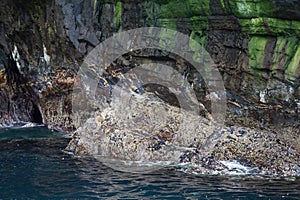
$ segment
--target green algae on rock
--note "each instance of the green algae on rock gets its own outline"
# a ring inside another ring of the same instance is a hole
[[[274,18],[256,17],[253,18],[247,19],[239,19],[239,24],[241,25],[242,31],[248,34],[257,35],[266,35],[279,36],[281,35],[290,36],[294,35],[299,36],[300,34],[300,21],[286,20]]]
[[[113,22],[116,29],[116,30],[120,31],[122,30],[121,26],[122,16],[122,3],[121,1],[117,1],[115,8],[115,11],[114,22]]]
[[[274,4],[272,4],[272,2],[268,0],[229,0],[230,7],[233,13],[233,14],[239,18],[251,18],[259,16],[266,17],[270,17],[275,15],[274,12]]]
[[[295,81],[295,80],[299,79],[300,75],[300,44],[298,39],[298,41],[297,48],[291,60],[286,69],[286,73],[285,74],[287,79],[291,81]]]
[[[195,0],[191,0],[181,1],[177,0],[171,1],[160,1],[155,0],[155,2],[157,2],[159,6],[157,13],[157,18],[186,18],[195,16],[200,15],[205,16],[209,16],[211,13],[209,5],[210,1],[208,0],[201,1]]]

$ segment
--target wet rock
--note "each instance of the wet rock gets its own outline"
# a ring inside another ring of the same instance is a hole
[[[214,174],[230,172],[241,173],[254,173],[276,175],[299,175],[298,166],[300,160],[299,151],[296,144],[281,141],[271,130],[263,130],[255,128],[237,127],[221,127],[221,133],[217,137],[211,137],[216,133],[216,128],[217,124],[202,117],[196,116],[186,111],[180,111],[177,107],[171,106],[159,100],[145,98],[145,96],[136,97],[132,96],[131,99],[132,102],[130,110],[120,111],[120,104],[114,104],[106,109],[100,114],[94,118],[90,118],[75,134],[67,149],[77,155],[88,155],[97,156],[128,161],[157,162],[162,161],[169,161],[173,164],[181,165],[182,164],[190,164],[189,171],[193,172]],[[241,169],[224,166],[225,161],[232,162],[239,161]],[[183,124],[181,118],[185,118],[189,124]],[[167,133],[173,137],[164,137],[161,133]]]
[[[291,140],[295,148],[300,134],[295,130],[292,139],[282,140],[286,130],[292,129],[299,121],[300,86],[299,81],[300,74],[299,67],[300,52],[299,43],[299,1],[276,0],[272,1],[214,1],[119,1],[115,2],[103,1],[82,1],[78,0],[62,1],[30,1],[22,0],[18,1],[2,0],[0,4],[0,70],[5,70],[0,72],[0,125],[6,125],[14,121],[23,121],[44,122],[50,127],[71,133],[77,125],[71,118],[72,86],[76,79],[75,75],[85,56],[98,44],[117,32],[145,26],[158,26],[178,30],[205,46],[222,75],[226,89],[230,93],[228,102],[229,110],[227,124],[234,127],[238,124],[261,130],[272,127],[278,137],[287,145]],[[169,53],[156,50],[145,50],[128,56],[127,65],[136,66],[141,63],[158,62],[162,64],[170,64],[184,76],[196,92],[197,100],[208,108],[204,114],[208,117],[211,99],[199,74]],[[191,145],[194,149],[203,144],[203,138],[193,138],[192,130],[197,126],[185,127],[189,135],[184,139],[178,134],[173,134],[176,129],[176,119],[174,124],[167,128],[156,129],[154,138],[139,141],[144,149],[151,148],[154,152],[163,151],[165,146],[171,142],[185,147]],[[255,134],[250,131],[236,128],[230,130],[230,139],[237,141],[249,134]],[[172,95],[162,88],[158,96],[173,106],[179,104]],[[283,159],[284,163],[277,163],[273,172],[299,168],[283,164],[289,161]],[[219,151],[229,158],[234,158],[234,144],[230,149]],[[108,86],[97,94],[101,97],[110,97],[110,90]],[[115,127],[121,130],[111,139],[117,141],[126,133],[119,127]],[[115,84],[120,80],[108,74],[108,85]],[[274,147],[274,151],[290,152],[283,148],[281,143]],[[148,86],[140,89],[141,93],[155,90],[157,88]],[[145,123],[143,118],[131,117],[137,123]],[[250,139],[241,149],[253,147]],[[211,134],[210,126],[203,126],[205,132]],[[251,162],[264,167],[263,162],[251,160]],[[115,144],[115,149],[127,143],[120,142]],[[263,155],[276,156],[263,151]],[[268,138],[270,132],[263,132]],[[132,149],[136,146],[132,140]],[[252,156],[258,156],[257,150]],[[240,130],[239,135],[233,133]],[[293,152],[291,160],[295,160]],[[194,119],[190,115],[192,124]],[[154,141],[150,145],[148,140]],[[132,139],[129,135],[128,142]]]

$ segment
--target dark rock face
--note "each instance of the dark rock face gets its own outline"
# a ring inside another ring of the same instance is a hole
[[[36,123],[43,123],[43,121],[41,113],[40,106],[37,102],[38,98],[36,94],[27,82],[25,77],[19,73],[17,66],[11,56],[5,61],[5,69],[11,73],[3,73],[2,71],[0,75],[1,79],[0,89],[1,105],[0,116],[4,125],[8,125],[11,119],[16,122],[23,121],[28,121]]]
[[[239,113],[276,124],[281,119],[288,118],[299,123],[300,92],[299,85],[300,69],[299,65],[300,53],[299,37],[300,31],[300,1],[265,0],[261,1],[211,0],[199,1],[195,0],[185,1],[132,1],[128,0],[116,1],[89,1],[76,0],[68,1],[16,0],[12,1],[6,0],[0,2],[0,43],[1,59],[0,66],[1,74],[0,87],[1,115],[0,124],[4,125],[16,121],[30,121],[43,122],[54,128],[60,128],[66,131],[70,131],[74,128],[71,116],[71,95],[74,76],[87,53],[104,40],[110,37],[113,33],[140,27],[151,26],[165,27],[183,32],[203,45],[210,54],[223,76],[229,99],[229,107],[238,105]],[[23,85],[16,88],[16,84]]]

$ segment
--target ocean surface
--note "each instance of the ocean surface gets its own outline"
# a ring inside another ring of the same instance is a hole
[[[28,127],[20,126],[0,129],[0,199],[255,199],[300,199],[300,177],[286,177],[282,178],[245,175],[206,175],[188,174],[177,168],[163,168],[146,174],[138,173],[129,173],[117,171],[106,166],[97,160],[91,157],[78,157],[68,154],[63,151],[70,139],[57,132],[51,131],[43,127]]]

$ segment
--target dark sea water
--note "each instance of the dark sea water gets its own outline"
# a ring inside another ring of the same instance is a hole
[[[63,149],[70,140],[57,132],[53,132],[41,127],[34,128],[18,128],[0,129],[0,199],[300,199],[300,177],[273,178],[267,177],[237,176],[213,176],[189,174],[183,172],[178,169],[170,168],[166,168],[147,174],[135,174],[116,171],[103,165],[98,161],[89,157],[80,158],[64,153]]]

